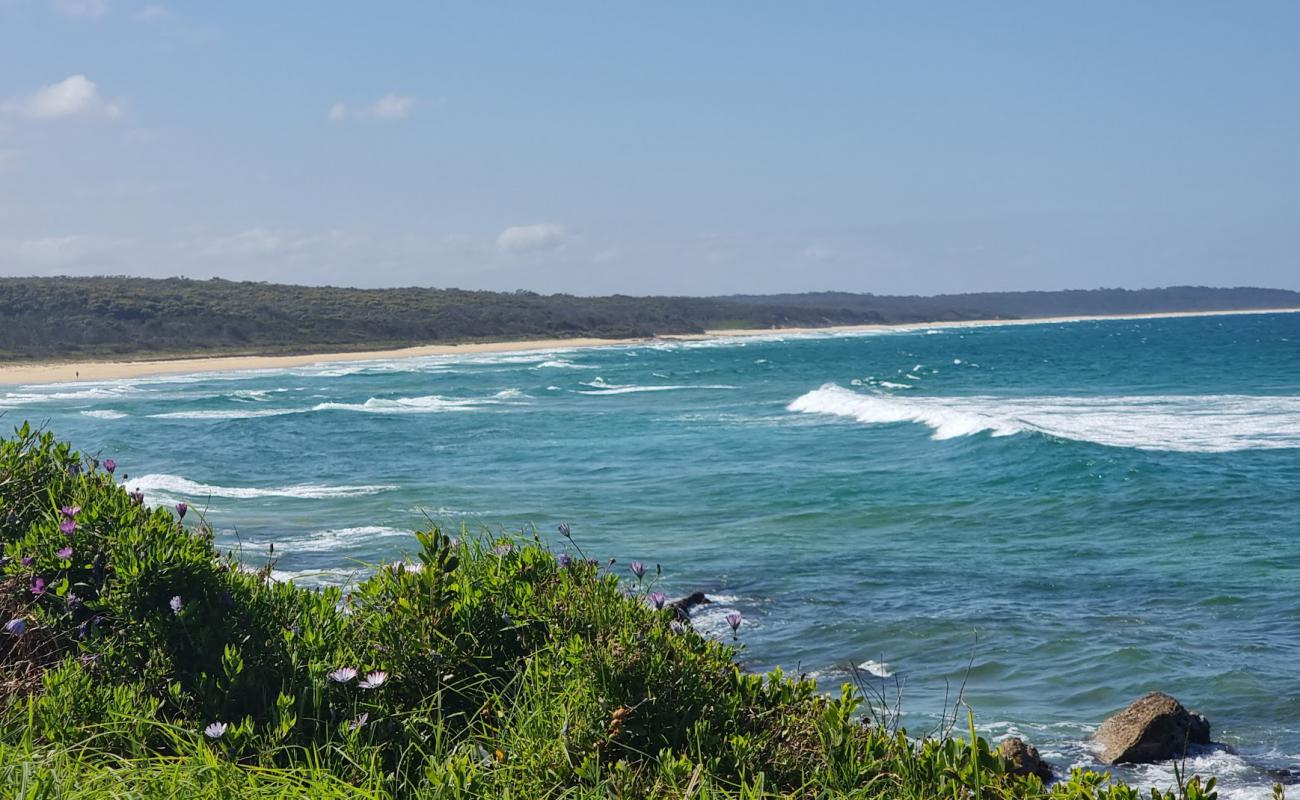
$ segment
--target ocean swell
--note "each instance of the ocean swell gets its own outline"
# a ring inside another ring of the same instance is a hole
[[[1035,433],[1117,447],[1180,452],[1225,452],[1234,450],[1300,448],[1300,397],[1233,395],[1168,395],[1080,397],[903,397],[885,393],[858,393],[834,384],[826,384],[793,400],[787,407],[789,411],[849,418],[865,424],[917,423],[929,427],[937,441],[987,432],[993,436]]]

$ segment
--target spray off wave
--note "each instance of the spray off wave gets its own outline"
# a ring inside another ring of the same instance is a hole
[[[1108,397],[903,397],[881,393],[866,394],[851,391],[835,384],[827,384],[796,399],[787,406],[789,411],[849,418],[865,424],[917,423],[929,427],[937,441],[983,433],[998,437],[1030,432],[1116,447],[1183,452],[1224,452],[1237,450],[1300,448],[1300,397],[1232,395],[1164,395]]]

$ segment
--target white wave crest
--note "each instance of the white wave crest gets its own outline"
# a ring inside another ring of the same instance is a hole
[[[733,390],[739,388],[732,385],[673,385],[651,386],[637,386],[633,385],[587,390],[579,390],[575,393],[586,395],[614,395],[649,392],[688,390]]]
[[[386,485],[334,486],[310,484],[263,488],[251,487],[228,487],[199,483],[180,476],[165,474],[150,474],[129,479],[127,486],[130,490],[143,492],[151,505],[161,499],[203,499],[210,496],[240,499],[273,498],[323,499],[372,495],[398,487]]]
[[[556,359],[554,360],[548,360],[534,366],[533,369],[543,369],[547,368],[564,369],[596,369],[597,367],[593,365],[585,365],[575,363],[566,359]]]
[[[414,413],[431,413],[472,410],[487,405],[495,405],[526,398],[522,392],[516,389],[507,389],[488,398],[449,398],[437,395],[406,398],[371,398],[362,403],[350,403],[328,402],[317,404],[311,410],[316,411],[333,410],[391,414]]]
[[[359,526],[318,531],[299,538],[288,538],[275,542],[277,554],[282,551],[290,554],[333,552],[371,543],[379,539],[408,538],[415,541],[411,531],[383,526]],[[267,542],[259,542],[256,547],[262,547]]]
[[[152,418],[160,419],[217,420],[227,420],[246,419],[302,413],[303,409],[212,409],[202,410],[167,412],[148,415]]]
[[[29,392],[9,392],[0,397],[0,406],[23,405],[56,401],[68,401],[118,399],[137,392],[137,388],[131,384],[105,385],[94,385],[87,388],[70,391]],[[28,389],[43,388],[43,384],[22,387]],[[48,385],[53,388],[61,388],[58,384]]]
[[[98,410],[86,410],[80,412],[80,415],[98,419],[111,420],[126,418],[129,414],[109,409],[100,409]]]
[[[856,666],[858,669],[880,678],[888,678],[893,676],[895,672],[892,666],[883,661],[867,660]]]
[[[797,398],[787,406],[790,411],[844,417],[867,424],[918,423],[933,429],[933,438],[940,440],[986,432],[997,437],[1029,432],[1117,447],[1182,452],[1217,452],[1300,447],[1300,397],[1231,395],[1083,397],[902,397],[895,395],[857,393],[831,383]]]

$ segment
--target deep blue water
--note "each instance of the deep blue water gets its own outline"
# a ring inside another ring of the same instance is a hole
[[[672,595],[702,588],[718,601],[698,618],[701,629],[723,636],[722,615],[738,608],[747,666],[807,671],[832,690],[857,666],[892,698],[901,685],[903,722],[915,734],[931,728],[960,685],[986,733],[1026,735],[1060,766],[1091,763],[1082,740],[1104,717],[1145,691],[1161,688],[1204,712],[1241,757],[1205,753],[1192,766],[1220,773],[1234,794],[1263,793],[1264,769],[1300,765],[1300,313],[906,330],[856,335],[782,336],[327,365],[285,370],[7,388],[0,395],[7,422],[43,422],[84,451],[111,457],[152,502],[190,501],[218,528],[220,543],[257,562],[274,542],[277,575],[304,583],[344,580],[414,548],[404,531],[434,521],[517,531],[535,524],[548,538],[565,521],[587,554],[662,564],[661,587]],[[1173,772],[1159,767],[1123,772],[1127,780],[1169,782]]]

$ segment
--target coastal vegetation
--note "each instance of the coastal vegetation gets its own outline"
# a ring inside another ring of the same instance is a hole
[[[310,590],[271,580],[271,557],[217,552],[211,527],[183,504],[154,508],[122,486],[116,462],[83,454],[26,424],[0,445],[0,793],[7,797],[630,798],[1059,798],[1135,800],[1147,796],[1098,772],[1075,770],[1048,787],[1035,774],[1022,774],[978,736],[968,709],[953,714],[955,728],[911,738],[870,694],[850,684],[828,694],[809,680],[783,673],[751,674],[739,666],[746,626],[739,614],[731,619],[732,639],[720,642],[691,630],[656,588],[656,567],[590,559],[565,525],[548,538],[431,529],[414,534],[410,559],[375,567],[371,576],[355,586]],[[1214,798],[1214,783],[1191,779],[1152,800]]]
[[[157,279],[119,277],[0,278],[0,361],[205,355],[282,354],[373,349],[427,344],[579,337],[616,338],[699,333],[711,329],[876,324],[1075,315],[1300,307],[1300,293],[1269,289],[1184,287],[1135,291],[1109,289],[1088,291],[991,293],[926,297],[837,293],[712,297],[593,297],[421,288],[370,289],[300,286],[219,280]]]

